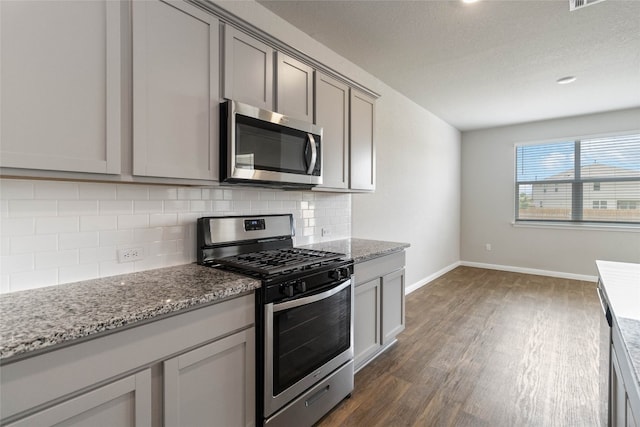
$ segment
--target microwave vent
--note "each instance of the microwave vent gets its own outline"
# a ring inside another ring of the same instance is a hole
[[[605,0],[569,0],[569,10],[572,11],[586,7],[603,1]]]

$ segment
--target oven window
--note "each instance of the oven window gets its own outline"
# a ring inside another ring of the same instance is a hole
[[[302,306],[274,313],[274,391],[274,396],[278,394],[350,347],[351,320],[351,286],[328,298]]]

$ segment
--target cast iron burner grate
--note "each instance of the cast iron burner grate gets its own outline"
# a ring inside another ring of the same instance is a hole
[[[306,267],[343,258],[344,254],[306,249],[298,248],[287,248],[285,249],[278,249],[261,251],[215,259],[214,262],[227,266],[239,269],[258,273],[264,275],[270,275],[293,270],[302,269]]]

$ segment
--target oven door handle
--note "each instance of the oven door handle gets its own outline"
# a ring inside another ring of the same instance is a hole
[[[340,285],[336,287],[321,293],[298,299],[292,300],[286,302],[273,304],[273,312],[277,312],[301,306],[309,304],[324,299],[328,298],[340,292],[345,289],[351,285],[351,280],[349,279]]]

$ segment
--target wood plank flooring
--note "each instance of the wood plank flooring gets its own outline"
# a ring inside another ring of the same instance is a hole
[[[355,378],[355,390],[351,398],[345,400],[318,423],[318,427],[341,426],[452,426],[491,427],[534,426],[585,427],[598,425],[598,380],[599,304],[594,283],[465,267],[459,267],[407,296],[406,305],[406,328],[394,346],[360,371]]]

